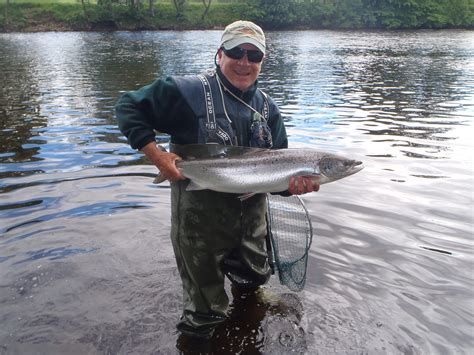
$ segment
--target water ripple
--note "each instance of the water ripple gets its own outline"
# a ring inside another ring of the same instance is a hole
[[[474,112],[474,49],[471,31],[346,32],[328,31],[268,32],[268,49],[260,80],[261,87],[279,104],[292,147],[309,147],[348,155],[363,161],[366,169],[354,176],[322,187],[318,193],[304,196],[315,230],[308,266],[306,289],[298,295],[303,312],[276,312],[253,301],[244,305],[247,311],[238,311],[215,345],[235,353],[281,353],[285,352],[387,354],[469,354],[474,347],[472,336],[472,254],[473,203],[472,131]],[[157,169],[139,152],[132,150],[117,128],[113,107],[118,96],[163,76],[193,74],[211,67],[221,31],[0,34],[2,84],[0,91],[0,261],[2,268],[0,275],[0,351],[15,353],[99,353],[174,353],[178,342],[175,324],[181,312],[181,287],[169,238],[170,220],[169,185],[155,186],[151,183]],[[267,287],[279,296],[284,294],[274,277]],[[168,142],[168,136],[158,133],[157,142]]]

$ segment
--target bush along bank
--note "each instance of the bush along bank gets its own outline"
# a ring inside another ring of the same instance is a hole
[[[94,4],[85,3],[83,7],[81,3],[13,3],[6,8],[6,4],[0,4],[0,30],[4,32],[21,31],[19,32],[51,31],[58,30],[62,31],[97,30],[122,30],[199,29],[206,29],[216,27],[221,27],[235,19],[246,14],[243,6],[235,6],[222,5],[211,7],[206,17],[202,19],[203,7],[198,4],[189,4],[186,8],[184,13],[177,15],[175,7],[170,3],[166,4],[155,4],[152,12],[145,6],[135,7],[123,6],[119,4],[111,4],[111,6],[101,6]]]
[[[165,3],[155,1],[150,9],[149,1],[129,2],[136,5],[132,6],[123,1],[103,0],[99,5],[86,1],[66,3],[40,2],[5,3],[0,4],[0,31],[6,32],[15,31],[32,32],[36,31],[119,30],[158,30],[171,29],[175,30],[220,28],[237,19],[245,19],[255,21],[267,29],[409,29],[474,28],[474,2],[470,0],[416,0],[380,1],[376,7],[371,0],[315,0],[311,1],[281,0],[252,0],[221,2],[206,2],[210,5],[208,9],[201,2],[185,2],[173,1]]]

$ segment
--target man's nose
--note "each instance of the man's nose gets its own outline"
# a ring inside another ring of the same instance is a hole
[[[250,63],[248,59],[247,53],[245,53],[243,57],[241,59],[237,60],[243,64],[248,64]]]

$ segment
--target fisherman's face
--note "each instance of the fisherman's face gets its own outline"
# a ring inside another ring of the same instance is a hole
[[[218,54],[220,69],[227,79],[237,88],[242,91],[247,91],[255,82],[261,70],[261,66],[263,61],[259,63],[250,62],[246,54],[240,59],[232,59],[225,54],[222,49],[219,49]],[[244,49],[251,50],[258,50],[258,48],[251,44],[244,43],[238,46]]]

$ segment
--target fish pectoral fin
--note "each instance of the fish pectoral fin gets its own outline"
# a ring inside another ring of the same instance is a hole
[[[246,193],[246,194],[238,196],[238,197],[240,201],[244,201],[250,198],[256,194],[257,193]]]
[[[186,189],[186,191],[192,191],[208,189],[206,187],[202,187],[202,186],[196,183],[192,180],[191,180],[187,186]]]

